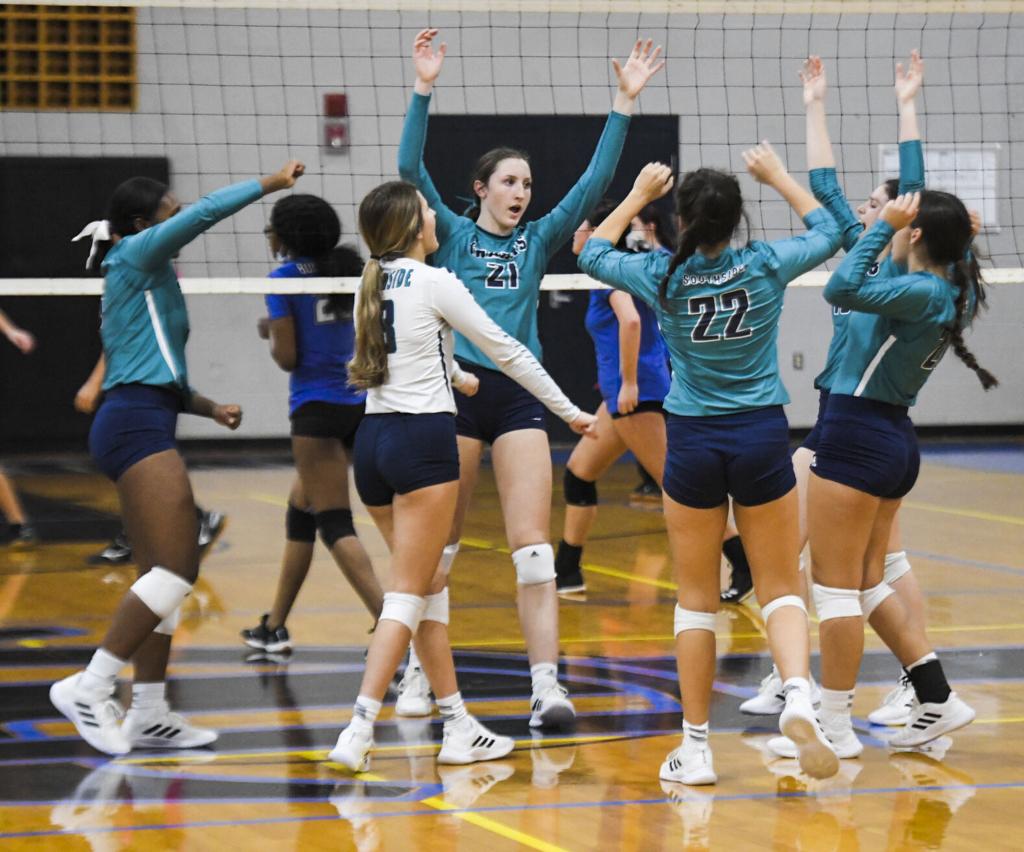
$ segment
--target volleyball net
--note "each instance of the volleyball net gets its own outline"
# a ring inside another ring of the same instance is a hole
[[[450,207],[460,209],[469,193],[469,164],[484,151],[466,126],[536,128],[554,121],[557,143],[533,151],[535,185],[560,198],[588,159],[598,132],[587,135],[579,117],[598,121],[609,110],[615,86],[609,58],[624,58],[638,36],[663,44],[666,65],[638,99],[637,120],[668,119],[676,135],[662,136],[649,159],[675,158],[681,172],[699,166],[727,167],[740,173],[755,238],[776,239],[801,228],[784,202],[746,177],[739,153],[764,138],[772,141],[792,172],[805,181],[805,117],[797,71],[810,52],[823,56],[829,77],[828,114],[840,181],[853,204],[897,171],[897,114],[893,89],[894,65],[918,47],[926,61],[925,81],[918,102],[929,186],[955,192],[981,213],[985,228],[978,241],[996,281],[1024,281],[1024,140],[1018,115],[1024,105],[1024,3],[980,0],[913,2],[674,2],[662,0],[506,0],[499,11],[472,0],[226,0],[160,0],[122,5],[0,3],[0,126],[5,246],[0,265],[0,295],[99,292],[95,282],[66,280],[85,271],[51,265],[83,223],[103,216],[113,186],[98,165],[109,160],[162,161],[172,187],[187,202],[228,183],[274,171],[289,158],[302,159],[308,170],[296,190],[321,195],[336,206],[347,242],[357,242],[354,211],[372,186],[396,176],[397,146],[414,76],[410,56],[414,33],[427,26],[438,27],[449,54],[436,87],[427,155],[449,178],[437,181]],[[273,196],[222,222],[183,251],[178,264],[186,292],[267,292],[264,276],[273,265],[263,234]],[[26,197],[25,180],[47,162],[39,158],[74,158],[59,192],[48,179]],[[590,286],[584,278],[551,275],[545,288]],[[620,194],[636,174],[622,165],[615,180]],[[526,219],[548,212],[536,197]],[[802,282],[821,283],[822,270]],[[40,254],[40,238],[54,247]]]

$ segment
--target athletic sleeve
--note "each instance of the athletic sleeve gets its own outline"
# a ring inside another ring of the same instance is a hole
[[[656,307],[658,299],[658,286],[668,269],[670,258],[665,252],[630,253],[615,249],[608,239],[591,238],[586,242],[578,260],[579,268],[587,275],[618,290],[622,290],[640,299],[652,307]]]
[[[808,229],[807,233],[787,239],[763,244],[768,250],[770,257],[769,262],[784,286],[800,275],[812,269],[833,255],[839,249],[841,238],[840,229],[832,215],[822,206],[813,210],[804,217],[803,221]]]
[[[833,217],[840,230],[842,247],[848,252],[860,237],[864,229],[863,225],[856,217],[838,181],[835,167],[812,169],[809,174],[810,188],[813,195]]]
[[[556,207],[535,224],[536,232],[544,244],[548,258],[571,238],[574,231],[604,196],[615,172],[623,147],[630,121],[628,116],[612,111],[609,115],[603,131],[588,167],[578,181]]]
[[[433,289],[433,308],[453,328],[468,339],[483,352],[507,375],[521,385],[538,399],[553,413],[567,423],[571,423],[581,413],[581,409],[570,401],[526,347],[507,334],[486,314],[459,279],[449,273],[436,280]]]
[[[428,204],[437,214],[437,234],[439,241],[443,243],[456,227],[460,217],[445,205],[426,168],[423,157],[426,142],[430,95],[425,96],[414,92],[404,122],[398,153],[398,169],[401,178],[415,185],[426,199]]]
[[[214,191],[170,218],[139,233],[126,243],[124,254],[125,260],[133,266],[144,271],[154,270],[169,262],[183,247],[212,226],[262,197],[263,193],[259,180],[249,180]]]
[[[919,191],[925,189],[925,170],[922,144],[919,138],[899,143],[899,194]]]
[[[269,318],[274,320],[293,316],[293,314],[288,296],[275,294],[269,294],[265,296],[265,301]]]
[[[829,303],[839,307],[866,313],[876,314],[895,319],[918,320],[925,314],[934,295],[934,287],[928,279],[917,275],[907,275],[893,278],[876,277],[869,280],[866,275],[879,253],[892,238],[895,230],[887,223],[879,218],[845,258],[829,279],[823,294]]]

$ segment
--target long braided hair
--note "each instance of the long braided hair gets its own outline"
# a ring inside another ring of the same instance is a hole
[[[986,301],[985,287],[972,244],[972,229],[968,212],[960,199],[949,193],[925,189],[921,192],[919,212],[909,227],[921,229],[923,247],[932,263],[949,266],[952,283],[959,289],[955,299],[956,316],[946,333],[956,355],[970,369],[976,373],[983,387],[987,390],[998,385],[998,380],[979,364],[963,340],[963,329],[969,327]]]
[[[693,255],[700,246],[714,245],[731,238],[740,222],[745,216],[740,185],[735,175],[715,169],[701,168],[685,175],[675,193],[676,209],[683,229],[679,236],[676,250],[665,275],[659,285],[659,302],[664,310],[668,308],[668,284],[674,272]]]

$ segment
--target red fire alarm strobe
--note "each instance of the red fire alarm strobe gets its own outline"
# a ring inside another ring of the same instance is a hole
[[[323,132],[324,146],[329,153],[347,153],[350,144],[348,120],[347,96],[342,93],[325,93],[323,101],[324,105],[323,114]]]

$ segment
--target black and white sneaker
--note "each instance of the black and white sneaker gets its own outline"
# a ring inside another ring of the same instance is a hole
[[[905,727],[888,740],[889,747],[900,749],[920,746],[937,738],[967,725],[975,718],[975,711],[952,691],[946,701],[941,703],[915,703]]]
[[[102,551],[89,557],[87,563],[97,565],[120,565],[132,561],[132,548],[123,529]]]
[[[202,511],[200,515],[200,519],[198,539],[198,544],[201,549],[208,547],[216,540],[223,531],[227,522],[227,516],[222,513],[214,511]]]
[[[752,594],[754,590],[751,574],[747,571],[739,571],[733,569],[730,587],[720,592],[720,602],[728,604],[740,604],[747,600]]]
[[[270,629],[267,624],[269,613],[264,613],[261,617],[259,624],[253,628],[244,629],[239,633],[248,647],[276,654],[288,652],[293,648],[288,631],[283,625],[274,629]]]
[[[193,725],[180,715],[171,711],[165,706],[161,708],[141,710],[130,708],[122,726],[122,731],[134,748],[160,748],[177,749],[201,747],[212,744],[218,737],[218,733],[212,729],[203,728]]]

